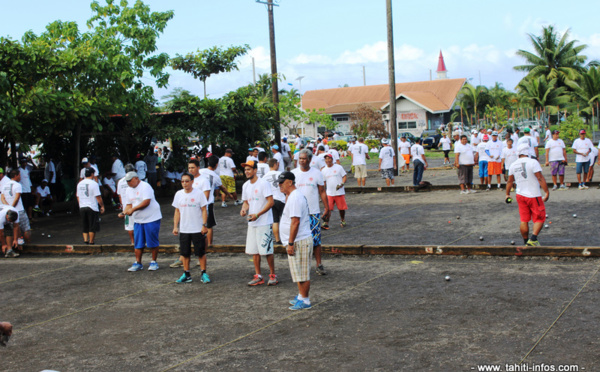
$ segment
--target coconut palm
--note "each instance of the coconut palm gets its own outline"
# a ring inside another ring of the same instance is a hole
[[[582,74],[578,83],[570,86],[572,87],[573,104],[581,107],[581,111],[590,116],[594,111],[592,107],[600,102],[600,68],[595,67],[591,67]]]
[[[479,119],[479,116],[483,114],[487,105],[492,103],[488,90],[485,86],[479,86],[475,87],[467,82],[459,92],[459,105],[463,111],[467,116],[468,121],[471,125],[476,124]],[[475,118],[475,123],[472,123],[471,116]]]
[[[549,81],[545,76],[540,76],[535,78],[524,78],[517,86],[517,90],[523,101],[530,105],[535,109],[543,109],[547,108],[549,113],[553,114],[557,111],[556,106],[563,106],[569,103],[571,98],[566,92],[568,87],[556,87],[557,81],[557,77]]]
[[[548,80],[557,79],[558,86],[564,86],[577,80],[580,73],[585,72],[585,62],[588,58],[580,53],[588,47],[584,44],[576,45],[577,40],[573,40],[569,41],[569,29],[561,36],[556,32],[553,26],[548,26],[543,28],[541,36],[529,34],[529,37],[534,50],[531,52],[523,50],[519,50],[515,53],[526,60],[526,64],[513,67],[515,70],[527,72],[526,78],[536,78],[544,75]],[[598,61],[592,61],[589,65],[598,65]]]

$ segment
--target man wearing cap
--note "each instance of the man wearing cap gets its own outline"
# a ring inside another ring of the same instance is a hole
[[[278,171],[283,172],[285,169],[285,165],[282,154],[281,155],[280,149],[278,145],[273,145],[271,148],[273,155],[272,157],[278,161],[279,167]]]
[[[244,183],[242,195],[243,205],[240,212],[241,217],[247,217],[248,226],[245,252],[253,257],[255,272],[253,279],[248,283],[249,287],[264,284],[264,280],[261,273],[261,256],[265,256],[270,270],[269,280],[267,285],[275,285],[279,283],[275,272],[274,257],[274,240],[272,228],[273,221],[273,217],[271,209],[274,203],[271,187],[266,180],[257,177],[257,162],[251,161],[243,164],[245,176],[249,179]]]
[[[122,161],[119,159],[117,153],[112,156],[113,163],[111,168],[111,172],[115,174],[114,179],[116,184],[122,178],[126,175]]]
[[[498,132],[494,131],[492,133],[492,141],[488,141],[485,151],[489,158],[488,167],[489,185],[491,189],[491,181],[493,176],[496,175],[497,181],[497,188],[501,190],[501,182],[502,164],[501,160],[502,146],[502,142],[498,140]]]
[[[136,154],[136,158],[137,160],[135,164],[135,168],[140,180],[145,181],[147,181],[146,177],[148,169],[147,165],[142,159],[142,155],[140,154]]]
[[[18,247],[18,243],[16,237],[18,237],[20,232],[19,221],[19,214],[15,207],[9,206],[4,206],[0,211],[0,244],[2,247],[2,252],[6,258],[12,258],[17,257],[20,255],[13,250]]]
[[[490,159],[486,151],[487,143],[489,140],[488,134],[485,134],[482,139],[482,142],[477,145],[479,172],[480,183],[482,187],[486,189],[487,191],[491,190],[491,186],[489,182],[488,164]]]
[[[368,152],[369,150],[366,144],[364,144],[364,138],[359,136],[358,140],[358,144],[354,145],[351,152],[352,158],[352,164],[354,167],[355,171],[354,175],[357,181],[359,187],[366,187],[367,169],[366,160],[370,158]]]
[[[397,167],[395,159],[395,154],[393,150],[390,146],[390,140],[385,137],[382,141],[383,146],[380,150],[379,155],[379,171],[381,172],[382,178],[384,178],[387,186],[394,185],[394,174]],[[326,191],[329,199],[329,185]]]
[[[76,195],[80,210],[81,219],[82,217],[83,239],[85,244],[95,244],[95,235],[99,230],[99,215],[104,213],[104,206],[99,186],[94,180],[95,169],[90,167],[85,172],[85,179],[78,183]]]
[[[424,171],[428,168],[428,164],[427,160],[425,156],[425,151],[422,145],[422,138],[418,138],[413,146],[411,146],[411,157],[413,161],[414,170],[413,177],[413,186],[418,187],[422,180]]]
[[[126,174],[125,179],[129,187],[126,192],[127,204],[123,212],[126,216],[133,216],[134,220],[134,247],[136,260],[128,271],[133,272],[143,270],[142,257],[145,246],[152,250],[152,260],[147,270],[154,271],[160,269],[156,261],[158,255],[159,245],[159,233],[162,216],[160,207],[155,198],[154,191],[148,183],[140,180],[136,172],[130,172]]]
[[[53,198],[51,192],[51,190],[48,185],[48,180],[42,179],[41,185],[37,186],[36,191],[35,197],[36,197],[35,205],[33,210],[39,213],[45,213],[48,217],[52,211]],[[44,207],[45,211],[39,208],[40,204]]]
[[[504,175],[505,181],[508,181],[508,170],[510,166],[518,159],[518,154],[514,145],[513,139],[508,135],[506,141],[506,147],[503,148],[501,156],[502,162],[502,167]]]
[[[10,171],[8,175],[10,179],[5,185],[0,196],[3,204],[8,205],[15,208],[19,215],[19,223],[20,231],[26,243],[29,243],[30,239],[30,223],[26,212],[25,211],[21,198],[22,191],[22,187],[20,183],[20,171],[18,168]],[[13,238],[18,240],[19,236]]]
[[[594,146],[590,139],[586,137],[586,131],[582,129],[579,132],[579,138],[575,139],[572,146],[573,152],[576,156],[576,172],[580,190],[587,189],[589,187],[585,185],[587,174],[589,170],[590,160],[590,155]]]
[[[80,177],[79,182],[83,181],[86,177],[85,178],[85,173],[86,169],[90,168],[91,166],[87,157],[83,157],[81,162],[82,168],[80,171]],[[95,173],[95,177],[97,176]]]
[[[336,204],[339,211],[341,228],[346,226],[345,215],[345,211],[348,209],[345,198],[345,191],[344,186],[347,180],[347,176],[342,166],[333,162],[333,158],[330,154],[326,154],[325,157],[326,167],[321,170],[326,186],[326,191],[328,203],[328,208],[332,213]],[[322,229],[329,230],[329,217],[324,216],[323,219],[324,223]],[[387,148],[391,150],[388,143]],[[392,175],[392,183],[393,181],[393,173]]]
[[[523,131],[524,132],[524,136],[518,139],[517,146],[517,150],[521,144],[527,144],[529,147],[529,157],[536,160],[539,158],[539,153],[538,146],[539,144],[536,139],[532,136],[531,135],[530,128],[526,127],[525,127]]]
[[[458,178],[462,194],[476,193],[476,191],[471,189],[473,182],[473,168],[477,160],[478,153],[473,151],[472,145],[468,143],[467,135],[462,135],[460,139],[460,143],[455,143],[454,149],[455,157],[454,165],[458,170]]]
[[[538,236],[542,229],[546,216],[545,203],[549,197],[549,191],[540,165],[538,161],[528,157],[531,149],[527,143],[521,143],[517,148],[519,157],[509,168],[509,178],[506,189],[506,197],[507,203],[510,196],[510,190],[516,181],[516,198],[518,203],[520,218],[520,231],[524,241],[527,246],[540,246]],[[529,237],[529,221],[533,221],[532,235]],[[545,194],[542,198],[540,187],[542,188]]]
[[[297,283],[299,293],[290,302],[289,310],[299,310],[311,308],[311,302],[309,297],[310,285],[310,275],[311,259],[313,251],[313,239],[311,234],[310,221],[310,211],[307,199],[303,193],[295,187],[295,173],[286,171],[279,175],[278,180],[280,189],[287,197],[280,224],[280,229],[281,239],[286,248],[290,270],[293,282]],[[307,161],[303,160],[306,169],[308,166]]]
[[[475,150],[481,141],[480,137],[478,136],[478,132],[475,128],[474,130],[473,128],[470,140],[470,144]]]
[[[297,188],[305,196],[309,206],[311,232],[313,239],[313,249],[317,265],[316,273],[320,275],[326,275],[327,273],[324,268],[321,261],[321,235],[320,210],[319,199],[323,204],[324,208],[323,213],[323,217],[328,219],[331,213],[328,207],[327,196],[325,191],[323,175],[320,170],[310,167],[310,163],[314,154],[309,150],[305,149],[300,152],[299,157],[299,167],[292,171],[295,177],[295,183]]]
[[[195,255],[200,258],[206,255],[205,251],[208,216],[206,207],[207,201],[204,193],[200,190],[193,187],[193,175],[185,172],[181,177],[181,182],[183,189],[178,191],[175,195],[172,205],[175,209],[173,235],[179,235],[181,260],[184,271],[183,275],[175,282],[180,283],[188,283],[192,282],[192,278],[190,274],[190,267],[191,247],[193,243]],[[210,279],[204,266],[201,276],[202,283],[210,283]]]
[[[566,165],[568,164],[566,151],[566,147],[563,140],[559,138],[559,131],[555,129],[552,133],[551,138],[547,140],[545,145],[546,153],[545,155],[546,159],[545,166],[551,166],[551,174],[553,182],[553,186],[552,190],[567,190],[564,181],[564,177]],[[557,175],[560,182],[560,187],[558,186],[557,179]]]
[[[449,152],[451,151],[452,147],[452,143],[446,132],[442,132],[442,137],[439,142],[439,143],[442,147],[442,149],[444,153],[444,165],[450,165],[451,163],[449,159]]]
[[[126,193],[129,187],[127,182],[125,178],[122,178],[117,185],[117,193],[119,197],[119,209],[122,210],[124,206],[128,204]],[[134,245],[134,232],[133,234],[134,226],[133,216],[127,216],[122,212],[118,214],[118,218],[124,218],[124,228],[127,232],[130,239],[131,245]],[[135,172],[135,168],[133,164],[129,163],[124,166],[126,173]]]
[[[249,148],[248,151],[248,155],[246,159],[246,162],[251,161],[258,161],[257,154],[258,154],[258,150],[254,148]]]
[[[403,157],[404,161],[404,166],[402,166],[402,172],[404,173],[409,171],[410,159],[410,150],[411,146],[409,142],[407,140],[406,136],[402,136],[399,143],[398,144],[399,155]]]
[[[220,177],[222,183],[232,197],[234,201],[234,205],[241,205],[242,201],[237,199],[237,195],[234,174],[236,170],[235,162],[233,161],[232,156],[234,154],[232,149],[226,149],[224,156],[219,159],[218,168],[218,173]],[[221,207],[227,207],[226,200],[226,194],[223,192],[221,192],[221,199],[222,203]]]

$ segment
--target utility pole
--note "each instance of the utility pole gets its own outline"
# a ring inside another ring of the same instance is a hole
[[[389,106],[390,114],[390,125],[392,140],[392,144],[394,149],[396,164],[398,164],[399,155],[398,150],[398,145],[397,123],[396,100],[395,77],[394,46],[393,39],[392,5],[390,0],[386,0],[387,25],[388,57],[389,86],[390,96],[390,102]],[[396,166],[396,176],[399,175],[400,167]]]
[[[277,69],[276,54],[275,37],[274,24],[273,7],[278,5],[273,3],[273,0],[262,1],[256,0],[256,2],[267,5],[269,24],[270,48],[271,69],[272,79],[273,102],[275,109],[275,143],[281,146],[280,125],[280,115],[278,106],[279,102],[278,91],[278,82]]]

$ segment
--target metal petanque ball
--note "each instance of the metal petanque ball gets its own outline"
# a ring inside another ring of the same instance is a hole
[[[508,204],[512,203],[513,199],[509,197],[505,199],[505,202]]]
[[[544,225],[545,228],[549,228],[549,225],[547,224]]]
[[[51,238],[51,235],[49,234],[46,236],[49,238]]]
[[[452,280],[451,279],[450,276],[445,276],[445,280],[448,281]]]
[[[480,236],[479,239],[481,241],[485,240],[484,239],[483,236]]]
[[[460,216],[455,217],[458,219],[460,219]]]
[[[511,245],[515,245],[515,241],[514,240],[510,242]]]
[[[577,215],[575,214],[573,214],[573,218],[577,218]]]

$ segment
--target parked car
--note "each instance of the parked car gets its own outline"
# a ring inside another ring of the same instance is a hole
[[[424,148],[429,149],[437,149],[439,145],[439,142],[442,137],[440,134],[436,133],[436,134],[423,138],[423,142],[422,144]]]
[[[412,144],[416,143],[417,137],[412,134],[408,132],[399,132],[398,134],[398,138],[405,137],[407,138],[407,142],[408,141]]]

